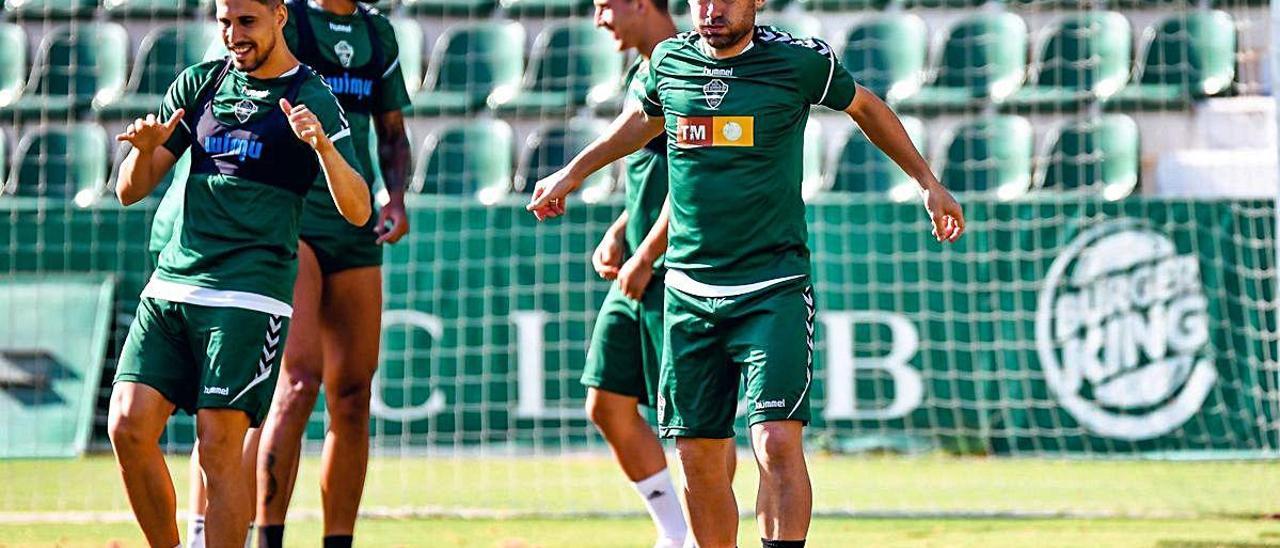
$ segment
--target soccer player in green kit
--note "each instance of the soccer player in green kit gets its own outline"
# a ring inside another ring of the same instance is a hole
[[[625,159],[626,208],[609,228],[591,257],[593,266],[602,279],[617,280],[607,295],[595,322],[582,381],[587,388],[586,413],[606,440],[622,470],[642,498],[659,534],[655,548],[678,548],[684,545],[687,528],[662,447],[646,420],[638,413],[637,404],[656,405],[662,322],[662,250],[665,246],[666,222],[657,223],[667,192],[666,141],[661,135]],[[645,71],[650,54],[658,43],[677,34],[665,0],[595,0],[595,24],[611,32],[620,50],[635,49],[640,55],[627,74],[625,89],[631,85],[637,72]]]
[[[936,239],[953,243],[964,231],[963,211],[921,158],[892,110],[865,88],[856,85],[825,42],[798,39],[768,27],[755,27],[755,14],[764,0],[691,0],[695,31],[663,42],[655,49],[643,81],[642,109],[629,109],[598,139],[562,170],[537,183],[529,208],[540,220],[564,213],[564,198],[592,174],[665,131],[669,145],[669,245],[666,256],[664,342],[658,411],[661,435],[674,438],[686,481],[685,493],[692,537],[701,548],[722,548],[736,545],[738,517],[726,455],[733,451],[733,423],[739,384],[744,382],[749,406],[747,419],[760,476],[756,515],[765,548],[803,546],[811,519],[812,491],[803,454],[802,429],[809,419],[814,308],[801,184],[804,130],[811,104],[846,112],[889,157],[918,182]]]
[[[186,149],[193,155],[183,195],[183,207],[142,298],[119,361],[109,411],[109,433],[132,508],[150,546],[178,546],[175,492],[158,441],[170,414],[180,409],[195,415],[202,473],[208,489],[207,546],[243,547],[252,509],[241,452],[246,430],[261,423],[268,410],[288,325],[303,197],[321,172],[339,212],[348,223],[362,226],[372,214],[368,186],[342,156],[352,154],[349,128],[336,99],[318,75],[303,65],[283,46],[282,30],[288,14],[280,0],[216,0],[216,15],[230,58],[188,67],[172,83],[158,114],[134,121],[117,139],[134,145],[122,167],[116,190],[123,205],[146,197]]]

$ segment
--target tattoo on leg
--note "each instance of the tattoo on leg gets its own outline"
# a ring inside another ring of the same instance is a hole
[[[278,489],[278,484],[275,467],[276,459],[274,453],[267,453],[267,474],[268,478],[265,497],[265,503],[270,504],[276,496]]]

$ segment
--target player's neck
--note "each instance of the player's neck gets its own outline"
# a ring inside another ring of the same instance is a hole
[[[253,78],[263,80],[277,78],[288,72],[298,66],[299,62],[296,58],[287,48],[281,47],[277,47],[268,58],[255,70],[247,74]],[[283,37],[279,37],[277,43],[281,44],[285,43]]]
[[[743,36],[738,42],[728,47],[719,49],[712,47],[706,42],[705,38],[700,38],[703,51],[709,56],[718,60],[722,60],[731,58],[741,54],[747,50],[752,44],[754,37],[755,29],[753,26],[750,31]]]
[[[665,14],[654,18],[656,20],[645,26],[646,33],[637,47],[639,53],[645,60],[649,59],[657,44],[677,34],[675,25],[671,18]]]
[[[353,15],[357,10],[357,4],[355,0],[310,0],[323,9],[328,12],[340,15]]]

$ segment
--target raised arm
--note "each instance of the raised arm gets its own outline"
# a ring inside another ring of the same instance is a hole
[[[633,300],[640,300],[652,276],[653,266],[656,262],[666,251],[668,243],[668,224],[670,208],[669,195],[664,203],[659,215],[644,240],[622,267],[617,276],[619,286],[624,295]]]
[[[379,236],[376,243],[395,243],[409,230],[409,222],[404,203],[404,197],[411,161],[410,146],[405,128],[403,112],[398,109],[377,114],[374,118],[374,125],[378,143],[378,159],[383,176],[384,184],[389,196],[389,202],[380,211],[375,230]]]
[[[180,122],[184,113],[184,109],[177,109],[167,121],[161,123],[154,114],[148,114],[145,119],[138,118],[128,126],[123,133],[116,136],[116,141],[129,142],[133,147],[122,164],[116,185],[116,193],[121,204],[128,206],[141,200],[151,193],[163,177],[177,161],[175,155],[162,145],[168,140]]]
[[[933,234],[938,241],[955,242],[964,231],[965,225],[962,209],[943,185],[938,181],[925,159],[921,156],[895,113],[877,95],[859,85],[853,99],[845,111],[861,128],[870,141],[883,151],[909,176],[915,180],[920,187],[925,206],[933,224]]]
[[[304,105],[292,105],[282,97],[280,105],[287,115],[291,126],[297,137],[312,146],[318,156],[328,186],[338,211],[351,225],[362,226],[367,222],[371,214],[371,200],[366,182],[347,162],[329,137],[316,115]]]
[[[580,152],[567,166],[536,183],[531,200],[526,209],[532,212],[540,221],[564,214],[564,198],[582,185],[586,178],[600,169],[640,148],[663,131],[663,118],[659,116],[649,116],[636,105],[630,105],[612,122],[606,132]]]

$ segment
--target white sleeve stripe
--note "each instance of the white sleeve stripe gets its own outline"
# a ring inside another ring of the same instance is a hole
[[[835,64],[835,58],[833,52],[829,54],[829,63],[830,61],[829,72],[823,94],[817,102],[818,104],[822,104],[828,94],[833,77]]]
[[[334,134],[329,137],[330,141],[336,141],[341,139],[345,137],[349,137],[351,133],[350,127],[347,127]]]
[[[387,78],[399,65],[399,61],[398,56],[389,67],[385,71],[382,76],[383,79]]]

